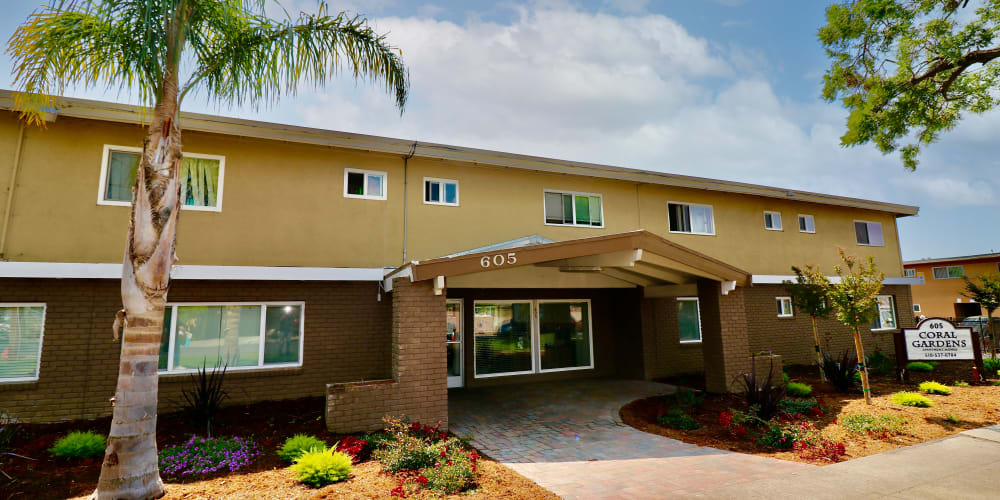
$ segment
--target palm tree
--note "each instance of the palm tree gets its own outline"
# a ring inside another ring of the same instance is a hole
[[[158,381],[157,366],[161,333],[181,205],[178,169],[182,156],[180,106],[184,97],[197,90],[223,104],[257,106],[274,102],[283,94],[294,94],[301,84],[321,85],[342,69],[354,76],[381,83],[402,112],[408,93],[408,76],[399,51],[371,29],[364,18],[330,14],[322,1],[316,13],[276,20],[266,16],[264,0],[52,0],[18,27],[9,42],[18,94],[15,102],[27,123],[41,124],[46,109],[54,106],[67,85],[114,88],[138,93],[142,105],[153,106],[132,196],[132,210],[124,252],[122,291],[123,308],[114,320],[114,337],[124,328],[118,381],[113,404],[113,420],[95,498],[156,498],[166,493],[159,477],[155,436]]]

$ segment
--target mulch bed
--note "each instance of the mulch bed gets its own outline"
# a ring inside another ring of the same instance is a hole
[[[966,366],[948,366],[944,363],[931,373],[911,375],[910,383],[897,382],[891,375],[872,377],[873,405],[866,405],[862,394],[838,394],[831,386],[821,383],[816,369],[811,367],[790,367],[791,380],[813,385],[812,396],[822,400],[825,416],[809,420],[830,440],[844,443],[848,460],[955,434],[962,431],[1000,423],[1000,386],[986,385],[954,387],[951,395],[926,395],[935,405],[929,408],[903,407],[891,401],[891,394],[900,391],[917,391],[918,382],[933,380],[950,385],[956,381],[971,378]],[[706,395],[702,405],[687,412],[703,426],[696,430],[678,430],[658,425],[656,418],[661,409],[671,407],[674,398],[661,396],[637,400],[623,407],[620,413],[625,423],[640,430],[699,445],[787,460],[825,465],[832,462],[805,460],[791,450],[778,450],[760,445],[750,439],[737,438],[719,423],[720,414],[731,409],[746,410],[746,404],[740,395]],[[902,416],[908,422],[902,434],[885,439],[848,433],[839,423],[839,418],[849,414],[889,414]]]
[[[332,444],[344,436],[326,432],[323,418],[324,399],[320,397],[222,408],[213,427],[213,435],[253,436],[262,453],[252,465],[233,473],[222,473],[181,483],[167,482],[167,498],[244,498],[267,499],[314,498],[386,498],[399,481],[383,472],[379,463],[370,461],[356,465],[351,480],[318,489],[309,488],[294,481],[292,474],[274,452],[287,438],[299,433],[312,434]],[[0,498],[17,499],[60,499],[86,496],[93,492],[100,474],[100,459],[64,460],[52,457],[47,451],[57,439],[72,431],[88,429],[105,436],[110,426],[110,418],[52,424],[24,424],[13,442],[15,452],[35,459],[27,460],[15,457],[2,458],[2,470],[14,479],[10,481],[0,474]],[[552,493],[485,456],[479,463],[481,473],[478,489],[455,497],[474,499],[485,498],[517,499],[524,498],[558,498]],[[193,434],[204,435],[204,429],[196,428],[183,412],[159,415],[157,438],[159,448],[181,444]],[[421,494],[417,498],[441,496]]]

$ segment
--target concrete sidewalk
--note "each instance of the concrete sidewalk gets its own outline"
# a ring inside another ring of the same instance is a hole
[[[828,499],[861,498],[918,499],[995,499],[1000,497],[996,480],[1000,459],[1000,425],[962,432],[953,436],[824,467],[797,469],[780,476],[716,488],[686,496],[692,498],[749,499]]]

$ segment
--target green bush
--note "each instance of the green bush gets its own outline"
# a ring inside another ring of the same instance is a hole
[[[839,418],[839,422],[847,432],[855,434],[864,434],[875,435],[879,437],[886,438],[897,435],[902,433],[908,423],[903,417],[890,414],[875,415],[861,414],[848,414]]]
[[[983,361],[984,370],[986,374],[990,374],[991,376],[998,373],[1000,370],[1000,359],[984,358]]]
[[[968,383],[964,381],[957,381],[953,383],[953,386],[958,387],[969,387],[969,383]]]
[[[349,479],[352,469],[352,459],[349,455],[339,452],[334,452],[324,447],[316,447],[306,451],[296,458],[290,469],[296,473],[295,479],[301,483],[314,487],[319,487]]]
[[[476,483],[475,460],[471,458],[478,455],[468,455],[460,450],[449,448],[445,458],[441,458],[431,467],[424,470],[422,475],[426,480],[425,486],[430,489],[443,494],[455,494],[470,488]]]
[[[783,371],[782,374],[783,379],[783,383],[786,385],[789,383],[790,379],[788,373]]]
[[[892,400],[896,403],[903,406],[920,407],[929,407],[933,406],[933,401],[918,393],[902,391],[904,392],[898,392],[892,395]]]
[[[782,424],[774,420],[767,422],[767,428],[762,431],[757,437],[757,443],[761,445],[777,449],[791,449],[797,441],[804,445],[811,445],[817,441],[820,435],[818,430],[811,424],[807,422],[790,422]]]
[[[787,395],[795,397],[806,397],[810,395],[812,391],[812,386],[808,384],[804,383],[795,382],[787,383],[786,388]]]
[[[928,394],[948,395],[952,394],[952,389],[944,385],[937,382],[932,381],[928,381],[919,384],[919,388],[920,392]]]
[[[797,414],[808,415],[813,409],[819,407],[818,402],[814,399],[795,399],[785,398],[778,402],[778,406],[779,410],[789,415],[793,415]]]
[[[905,369],[912,372],[930,372],[934,370],[934,366],[929,363],[919,361],[915,361],[907,364]]]
[[[103,456],[105,449],[105,438],[91,431],[82,432],[76,431],[69,434],[56,441],[53,447],[49,449],[50,453],[57,457],[69,459],[86,458],[95,458]]]
[[[867,357],[868,360],[867,365],[870,373],[875,374],[881,374],[890,373],[894,367],[894,361],[880,350],[876,350]]]
[[[293,462],[306,452],[314,448],[326,448],[326,443],[314,436],[303,434],[297,434],[292,437],[287,439],[277,453],[280,458],[286,462]]]
[[[374,451],[372,456],[382,464],[384,469],[393,473],[405,470],[417,470],[432,466],[441,457],[440,453],[449,447],[461,448],[461,444],[455,437],[435,444],[420,436],[416,430],[411,430],[407,423],[398,419],[385,419],[387,433],[392,437],[383,442],[382,446]]]
[[[664,413],[657,416],[657,421],[660,425],[680,430],[692,430],[701,428],[701,424],[695,419],[679,408],[670,408]]]
[[[674,396],[677,406],[687,408],[694,407],[698,407],[702,405],[704,400],[704,396],[700,396],[693,390],[684,388],[680,388]]]

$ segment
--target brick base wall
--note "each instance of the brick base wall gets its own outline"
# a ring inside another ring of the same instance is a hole
[[[227,405],[324,395],[330,382],[384,379],[390,377],[391,305],[388,300],[377,301],[378,283],[361,282],[189,281],[173,282],[168,298],[172,302],[305,301],[303,367],[297,368],[227,373],[225,387],[231,397]],[[0,383],[0,408],[25,421],[43,422],[104,417],[112,413],[109,400],[114,394],[121,343],[112,340],[111,325],[116,311],[121,308],[120,283],[116,280],[38,279],[0,279],[0,297],[3,302],[43,302],[47,304],[39,381],[26,383]],[[179,408],[181,389],[191,383],[188,375],[165,375],[160,377],[159,410],[164,412]]]
[[[678,310],[676,297],[648,298],[642,300],[642,317],[643,353],[646,379],[653,379],[677,374],[702,372],[704,368],[702,343],[681,343],[679,335]]]

